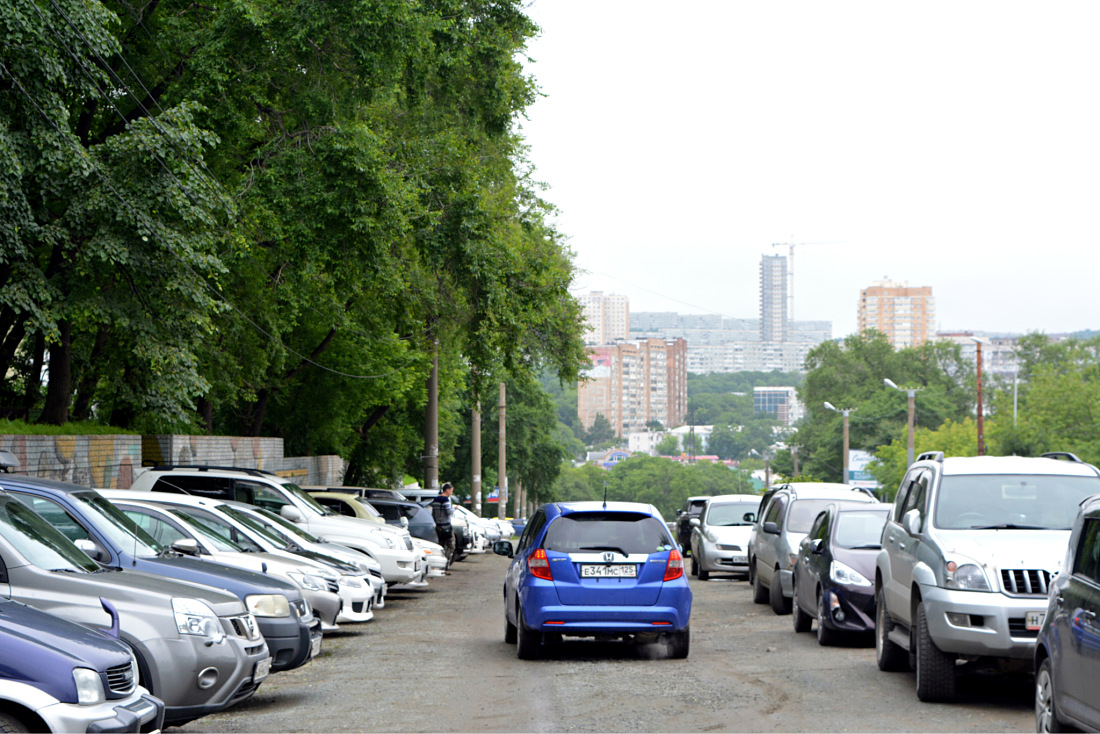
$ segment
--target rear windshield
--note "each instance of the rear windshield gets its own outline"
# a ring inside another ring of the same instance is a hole
[[[844,511],[837,514],[837,521],[835,533],[835,542],[838,547],[851,549],[862,548],[879,547],[883,528],[890,511],[890,507],[874,510],[860,510]]]
[[[948,529],[1070,529],[1075,521],[1080,501],[1089,495],[1100,493],[1100,479],[1095,477],[1045,475],[958,475],[943,477],[936,501],[935,527]]]
[[[646,554],[671,549],[674,545],[667,527],[655,517],[639,513],[607,512],[575,513],[559,517],[550,524],[542,545],[545,550],[565,552],[592,552],[612,550],[627,554]]]

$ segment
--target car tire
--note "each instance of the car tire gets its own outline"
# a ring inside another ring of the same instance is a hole
[[[700,568],[698,573],[698,577],[701,581],[705,581],[709,580],[710,576],[710,571],[704,568]]]
[[[805,633],[810,631],[812,626],[813,618],[802,610],[798,602],[798,593],[797,584],[795,583],[792,596],[792,612],[794,631],[797,633]]]
[[[7,734],[21,734],[30,731],[20,720],[7,713],[0,711],[0,733]]]
[[[758,573],[751,573],[753,590],[753,602],[757,604],[763,604],[768,602],[768,591],[764,586]],[[755,560],[750,566],[750,570],[755,568]]]
[[[883,592],[880,586],[876,593],[875,634],[876,660],[880,670],[888,672],[903,671],[909,669],[908,652],[888,638],[888,635],[895,625],[890,619],[885,606]]]
[[[818,589],[817,598],[817,641],[820,646],[829,646],[835,644],[840,633],[833,628],[826,625],[823,620],[827,617],[827,612],[824,601],[824,593]]]
[[[1050,658],[1046,658],[1041,664],[1036,676],[1035,712],[1036,720],[1036,731],[1041,733],[1046,732],[1064,732],[1072,730],[1059,720],[1057,714],[1055,690],[1051,663]]]
[[[690,627],[686,626],[683,630],[669,634],[669,657],[673,659],[684,659],[688,657],[690,649]]]
[[[947,701],[954,699],[956,690],[955,656],[941,651],[935,644],[929,634],[926,615],[923,603],[918,603],[917,607],[915,633],[916,663],[916,685],[918,699],[924,702]]]
[[[699,574],[699,569],[696,557],[693,553],[691,556],[691,575],[697,577]]]
[[[505,612],[505,628],[504,641],[508,644],[517,644],[517,627],[507,619],[507,616]]]
[[[517,614],[517,657],[522,660],[534,660],[538,658],[540,650],[541,637],[541,633],[527,628],[521,610]]]
[[[773,573],[772,582],[769,588],[769,602],[776,615],[783,615],[791,613],[792,609],[791,601],[784,596],[778,570]]]

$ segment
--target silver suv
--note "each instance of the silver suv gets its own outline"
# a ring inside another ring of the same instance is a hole
[[[957,663],[997,662],[1000,668],[1007,658],[1027,668],[1046,609],[1048,586],[1061,567],[1080,501],[1100,491],[1100,471],[1066,453],[1041,457],[943,457],[942,451],[923,454],[909,467],[883,531],[882,547],[876,562],[876,658],[881,670],[902,670],[915,666],[917,695],[921,701],[950,700],[955,696]]]

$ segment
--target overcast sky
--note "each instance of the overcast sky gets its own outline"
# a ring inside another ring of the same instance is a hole
[[[813,243],[795,247],[795,318],[832,320],[834,337],[855,331],[859,291],[884,277],[934,289],[938,329],[1057,333],[1100,326],[1100,234],[1097,221],[1100,189],[1100,2],[790,2],[779,0],[532,0],[527,11],[543,31],[529,46],[530,66],[544,94],[522,125],[539,178],[550,186],[544,196],[561,210],[555,223],[568,237],[580,271],[574,292],[601,290],[628,295],[632,310],[758,316],[760,256],[791,252],[772,243]]]

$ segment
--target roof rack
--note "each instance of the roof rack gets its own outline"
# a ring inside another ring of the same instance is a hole
[[[235,471],[245,473],[252,476],[277,476],[274,472],[253,468],[229,466],[205,465],[183,465],[161,464],[154,464],[148,468],[155,471],[166,471],[180,469],[185,469],[203,471]]]
[[[919,455],[916,460],[921,461],[925,460],[942,462],[944,459],[944,451],[930,451],[928,452],[924,452]]]
[[[1055,452],[1045,452],[1040,455],[1041,458],[1047,458],[1078,463],[1084,463],[1083,460],[1074,454],[1069,452],[1053,451]]]

